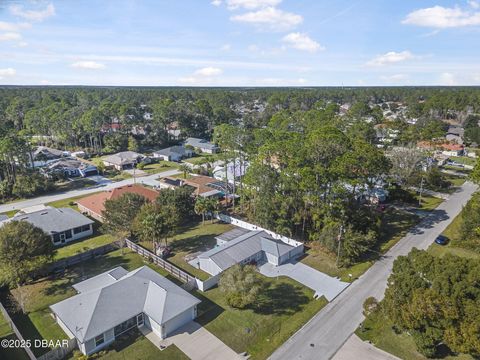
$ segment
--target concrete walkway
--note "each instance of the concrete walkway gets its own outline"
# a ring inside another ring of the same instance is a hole
[[[355,360],[359,359],[380,360],[400,360],[400,359],[382,350],[377,348],[371,344],[367,342],[362,341],[357,335],[353,334],[340,349],[331,360]]]
[[[245,359],[245,357],[240,356],[211,333],[197,323],[192,321],[179,329],[174,333],[165,339],[162,339],[155,334],[144,327],[141,331],[152,343],[162,350],[172,344],[174,344],[186,355],[193,360],[232,360]]]
[[[350,284],[336,279],[300,262],[290,262],[277,266],[267,263],[259,266],[260,273],[268,277],[286,276],[291,278],[315,291],[315,297],[325,296],[328,301],[332,300],[337,296]]]

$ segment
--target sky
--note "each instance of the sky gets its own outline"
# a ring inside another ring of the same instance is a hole
[[[449,1],[431,0],[144,0],[0,0],[0,85],[105,85],[128,86],[369,86],[433,85],[480,85],[480,0]]]

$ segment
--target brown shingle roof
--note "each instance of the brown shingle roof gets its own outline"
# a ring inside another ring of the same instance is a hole
[[[81,199],[77,201],[77,205],[78,204],[89,210],[93,213],[97,214],[101,216],[102,213],[105,208],[104,205],[105,201],[118,198],[124,194],[129,193],[134,193],[143,196],[149,200],[153,201],[158,197],[158,192],[154,190],[138,185],[134,184],[120,187],[110,190],[92,195]]]

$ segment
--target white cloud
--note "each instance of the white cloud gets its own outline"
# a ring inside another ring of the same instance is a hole
[[[401,22],[404,24],[415,25],[424,27],[441,28],[439,29],[480,25],[480,12],[477,12],[463,9],[457,6],[452,8],[448,8],[436,5],[438,6],[416,10],[407,15],[407,17]],[[474,5],[470,4],[475,10],[478,3],[474,2]]]
[[[231,44],[227,44],[229,43],[225,44],[219,49],[222,51],[227,51],[231,50]]]
[[[71,64],[71,67],[81,69],[95,70],[104,69],[106,66],[103,64],[98,62],[92,61],[78,61]]]
[[[211,1],[211,4],[215,6],[219,6],[223,3],[222,2],[221,0],[215,0]]]
[[[27,47],[28,45],[28,43],[24,41],[20,41],[17,45],[17,47]]]
[[[256,11],[248,12],[244,14],[232,16],[230,19],[233,21],[246,23],[254,25],[258,27],[275,31],[288,31],[303,22],[303,17],[300,15],[288,12],[272,7],[266,7]]]
[[[410,51],[406,51],[398,52],[393,51],[382,55],[380,55],[374,58],[367,63],[367,65],[372,66],[381,66],[398,63],[398,62],[402,62],[414,58],[414,56]]]
[[[22,5],[10,5],[10,11],[13,15],[24,18],[31,21],[42,21],[50,17],[55,15],[55,10],[54,5],[50,2],[45,9],[41,10],[24,10]]]
[[[451,73],[445,72],[440,75],[440,85],[451,86],[458,85],[458,82],[455,75]]]
[[[392,75],[387,75],[381,76],[381,79],[386,82],[391,83],[400,83],[404,82],[409,79],[408,75],[404,74],[394,74]]]
[[[223,70],[219,68],[215,67],[206,67],[196,70],[194,74],[197,76],[201,76],[208,77],[221,75],[223,72]]]
[[[16,32],[21,30],[23,29],[27,29],[31,27],[31,24],[27,23],[15,23],[0,21],[0,31],[12,32]]]
[[[311,52],[315,52],[319,50],[323,50],[326,49],[319,44],[319,43],[312,39],[308,35],[298,32],[294,32],[296,33],[291,33],[283,37],[282,41],[294,48],[299,50]]]
[[[12,41],[21,40],[22,38],[22,36],[18,33],[11,32],[7,32],[7,33],[0,34],[0,41]]]
[[[468,0],[468,4],[473,8],[476,9],[480,8],[480,4],[479,2],[474,0],[470,0],[469,2]]]
[[[282,0],[226,0],[227,5],[230,10],[234,10],[240,8],[244,8],[250,10],[268,7],[273,7],[281,3]]]
[[[16,70],[12,68],[2,68],[4,69],[0,69],[0,79],[7,77],[15,76],[16,74]]]

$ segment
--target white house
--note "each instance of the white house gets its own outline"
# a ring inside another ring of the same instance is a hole
[[[70,338],[76,338],[79,349],[84,355],[89,355],[103,349],[121,335],[136,328],[145,326],[162,339],[166,337],[180,327],[195,319],[197,312],[197,305],[201,302],[197,298],[148,267],[144,266],[130,272],[121,267],[116,268],[79,283],[73,286],[79,294],[55,304],[50,307],[58,324]]]
[[[20,212],[13,217],[0,222],[0,226],[7,222],[14,221],[26,221],[41,229],[50,236],[54,245],[62,245],[69,242],[84,238],[93,234],[93,225],[94,221],[74,210],[70,208],[60,208],[46,207],[36,211]]]
[[[279,239],[275,239],[266,232],[262,230],[251,231],[241,228],[236,228],[217,237],[217,245],[216,247],[201,254],[189,263],[191,265],[208,273],[213,276],[218,275],[232,266],[237,264],[260,263],[265,261],[274,265],[279,265],[297,257],[303,253],[303,246],[294,246]]]
[[[136,152],[130,151],[121,152],[105,157],[103,160],[104,165],[107,166],[113,167],[120,171],[128,169],[132,169],[140,162],[145,158],[145,156]]]
[[[237,180],[245,175],[246,171],[249,167],[249,163],[245,161],[243,162],[237,160],[234,162],[228,162],[227,165],[217,165],[213,170],[213,176],[215,179],[224,181],[226,176],[228,183],[233,184]]]

